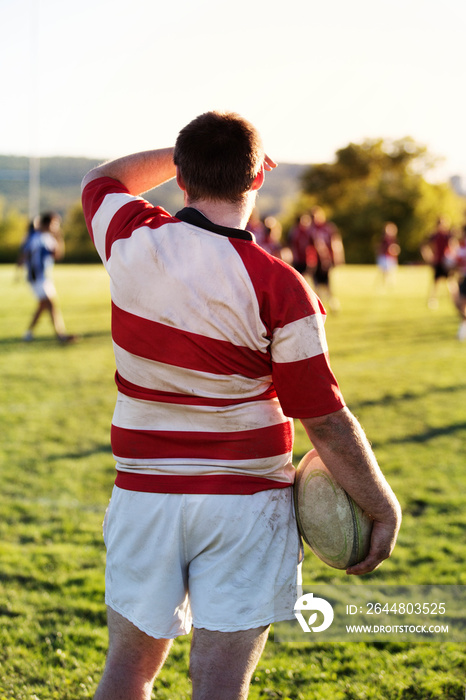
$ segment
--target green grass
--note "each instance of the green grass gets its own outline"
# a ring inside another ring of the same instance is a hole
[[[104,549],[100,529],[115,474],[109,446],[109,427],[116,394],[110,334],[108,281],[101,267],[58,266],[54,274],[68,331],[82,335],[81,343],[63,347],[54,340],[48,320],[42,319],[37,340],[28,345],[19,341],[35,304],[25,283],[14,282],[13,266],[0,266],[0,393],[1,442],[0,454],[0,698],[77,700],[91,698],[102,670],[107,642],[104,600]],[[398,544],[392,558],[377,571],[357,583],[466,584],[466,477],[464,468],[466,428],[466,345],[456,341],[457,317],[445,290],[435,313],[425,306],[430,271],[422,267],[400,268],[396,287],[382,292],[373,267],[347,267],[336,270],[335,287],[342,304],[340,314],[330,315],[326,323],[332,363],[348,404],[366,429],[383,469],[400,500],[405,514]],[[368,699],[396,700],[464,699],[466,683],[466,654],[463,647],[446,643],[319,643],[305,638],[298,645],[269,641],[253,679],[250,696],[253,700],[279,698],[310,700]],[[189,640],[179,638],[155,686],[154,698],[178,700],[191,697],[187,676]],[[304,583],[355,583],[355,579],[325,566],[307,548],[304,569]],[[295,463],[308,448],[303,429],[297,425]]]

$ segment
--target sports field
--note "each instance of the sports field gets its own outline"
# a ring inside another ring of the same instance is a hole
[[[103,597],[105,553],[100,528],[112,486],[114,467],[109,447],[109,426],[116,394],[110,332],[108,282],[100,266],[61,266],[54,273],[68,332],[80,334],[81,342],[63,348],[53,339],[48,319],[41,320],[36,341],[26,344],[20,340],[35,304],[25,283],[16,281],[13,266],[0,266],[0,409],[1,419],[0,468],[0,700],[75,700],[91,698],[101,672],[107,643]],[[383,291],[375,267],[346,267],[335,271],[335,288],[342,305],[339,315],[330,315],[326,323],[332,363],[348,404],[364,426],[385,473],[402,504],[404,519],[395,555],[375,573],[356,582],[362,585],[377,583],[398,584],[466,584],[466,344],[456,340],[457,316],[445,289],[441,292],[438,310],[428,310],[426,302],[430,271],[423,267],[400,268],[395,287]],[[250,694],[251,699],[354,700],[464,699],[466,684],[466,648],[446,642],[321,643],[304,634],[302,643],[289,645],[270,640],[255,674]],[[176,641],[168,661],[155,685],[154,698],[180,700],[191,697],[187,675],[189,638]],[[354,580],[324,565],[306,548],[304,582],[355,584]],[[308,447],[302,431],[297,425],[296,463]]]

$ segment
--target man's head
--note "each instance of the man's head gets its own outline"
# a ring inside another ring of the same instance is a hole
[[[264,150],[260,136],[254,126],[236,113],[208,112],[197,117],[180,131],[175,146],[174,159],[178,174],[178,182],[184,188],[191,203],[201,200],[219,200],[240,203],[248,191],[259,188],[262,180],[258,175],[263,175]]]
[[[48,232],[54,234],[58,232],[60,228],[61,224],[61,218],[59,214],[55,212],[45,212],[40,215],[38,223],[38,227],[41,231]]]
[[[398,228],[395,223],[391,222],[386,222],[385,227],[385,233],[388,237],[393,238],[393,239],[397,237],[398,232]]]
[[[318,226],[322,225],[326,223],[326,215],[323,209],[319,206],[314,206],[311,213],[312,219],[314,223]]]

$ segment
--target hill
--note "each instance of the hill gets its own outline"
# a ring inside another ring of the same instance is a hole
[[[63,215],[80,197],[80,183],[86,172],[99,163],[97,160],[73,157],[49,157],[40,159],[40,207],[42,211],[50,209],[56,210]],[[288,205],[296,196],[300,188],[300,175],[307,166],[303,165],[284,163],[268,174],[258,200],[258,207],[261,215],[277,214],[286,210]],[[28,186],[29,158],[22,156],[0,156],[0,196],[5,202],[7,209],[14,209],[23,214],[28,213]],[[176,183],[172,181],[150,192],[147,197],[154,205],[162,205],[172,213],[182,207],[182,197]]]

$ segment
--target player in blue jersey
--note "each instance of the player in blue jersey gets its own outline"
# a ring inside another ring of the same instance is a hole
[[[53,212],[49,212],[41,215],[31,226],[27,236],[21,248],[18,264],[26,267],[27,279],[38,302],[27,331],[23,337],[24,341],[31,341],[33,337],[33,331],[43,312],[47,312],[50,316],[56,336],[62,342],[70,342],[76,337],[67,334],[62,316],[57,303],[56,289],[50,274],[55,260],[61,259],[64,254],[64,242],[61,230],[61,220],[59,215]]]

